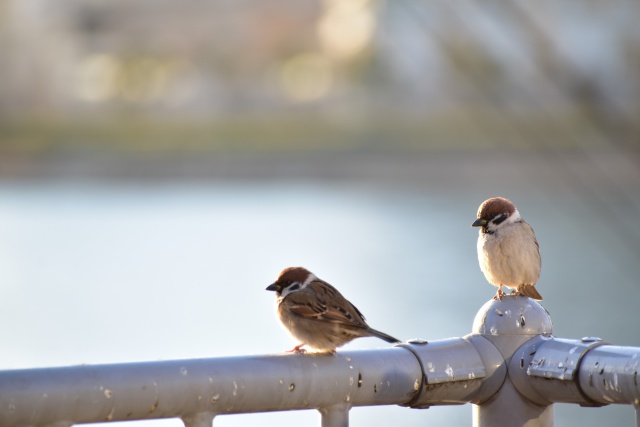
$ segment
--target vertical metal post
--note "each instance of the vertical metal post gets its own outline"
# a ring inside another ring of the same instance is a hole
[[[346,403],[342,403],[328,407],[319,409],[319,411],[321,414],[321,427],[348,427],[349,423],[349,411],[352,406]]]
[[[517,426],[538,427],[554,427],[553,412],[553,405],[546,406],[540,406],[533,403],[524,398],[514,387],[510,379],[507,377],[500,390],[492,399],[481,405],[473,405],[473,423],[474,427],[510,427]]]
[[[551,320],[545,309],[536,302],[526,297],[514,296],[505,296],[501,301],[493,300],[486,303],[477,314],[473,326],[474,334],[479,334],[495,345],[502,355],[508,368],[513,355],[519,347],[529,340],[542,334],[552,334],[552,328]],[[530,401],[517,391],[513,384],[509,375],[507,375],[502,386],[499,391],[485,402],[473,406],[473,427],[508,427],[517,426],[538,427],[553,427],[553,405],[541,406]]]
[[[186,427],[212,427],[215,414],[210,412],[202,412],[182,417],[182,420],[185,426]]]

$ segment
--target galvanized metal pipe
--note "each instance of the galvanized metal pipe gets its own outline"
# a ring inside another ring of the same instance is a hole
[[[483,381],[487,376],[487,370],[479,350],[480,345],[476,346],[472,341],[465,338],[451,338],[432,342],[416,340],[401,345],[414,353],[419,362],[424,375],[421,384],[416,383],[415,388],[418,392],[412,400],[404,405],[414,408],[427,408],[432,405],[455,404],[462,404],[467,403],[473,399],[481,399],[478,393],[493,394],[498,389],[482,388]],[[485,359],[498,358],[499,354],[495,348],[493,354],[489,351],[484,355]],[[495,373],[490,366],[490,374]],[[487,350],[483,346],[481,350]]]
[[[640,400],[640,387],[638,379],[640,368],[640,347],[624,347],[608,345],[598,338],[588,337],[578,340],[573,340],[551,337],[539,337],[525,344],[516,353],[516,357],[512,358],[511,368],[518,390],[530,400],[542,405],[553,403],[576,403],[582,406],[600,406],[612,403],[625,404],[634,404]]]
[[[515,426],[542,427],[553,427],[553,405],[538,405],[516,391],[509,366],[513,356],[517,349],[530,340],[543,334],[552,334],[552,324],[548,312],[536,302],[528,298],[512,296],[506,296],[501,301],[493,300],[486,303],[477,314],[473,326],[474,333],[480,335],[489,341],[500,351],[504,365],[501,369],[508,370],[508,374],[501,385],[498,392],[487,400],[473,407],[473,425],[477,427],[508,427]]]
[[[0,425],[6,427],[44,424],[65,421],[76,423],[180,417],[190,422],[195,413],[223,414],[322,408],[345,402],[355,406],[408,403],[417,392],[414,384],[422,379],[421,367],[413,354],[402,347],[363,351],[340,352],[336,355],[295,355],[254,356],[154,362],[5,371],[0,372]]]
[[[590,349],[584,356],[579,371],[579,381],[582,392],[590,399],[600,404],[608,404],[612,403],[623,404],[637,404],[640,400],[640,381],[638,377],[640,369],[640,347],[625,347],[610,345],[602,345]]]
[[[425,407],[432,405],[465,403],[476,396],[486,375],[482,359],[472,343],[460,337],[427,343],[417,341],[386,349],[344,352],[334,355],[296,354],[188,360],[6,371],[0,372],[0,425],[7,427],[44,424],[57,422],[76,423],[180,417],[188,427],[201,427],[209,424],[215,415],[301,409],[320,409],[325,423],[331,426],[348,422],[348,408],[355,406],[396,404],[414,407]]]
[[[212,427],[213,421],[215,414],[210,412],[202,412],[182,417],[183,424],[187,427]]]
[[[348,427],[349,423],[349,412],[351,405],[344,403],[340,403],[342,404],[337,404],[330,407],[318,409],[321,415],[321,427]]]
[[[540,336],[531,340],[518,349],[511,361],[510,368],[511,376],[518,390],[531,401],[540,405],[549,405],[556,402],[569,403],[575,403],[585,406],[599,406],[596,401],[590,400],[583,392],[577,379],[580,365],[585,354],[591,349],[602,344],[600,340],[572,340],[560,339],[549,336]]]
[[[537,303],[527,298],[509,296],[500,301],[488,301],[477,314],[471,335],[430,342],[415,340],[386,349],[339,352],[335,355],[291,354],[71,367],[0,371],[0,425],[4,427],[38,426],[68,427],[76,423],[135,420],[180,417],[187,427],[210,427],[216,414],[226,414],[307,409],[318,409],[325,427],[348,426],[350,407],[395,404],[417,409],[436,405],[474,403],[474,425],[478,427],[524,425],[531,427],[553,427],[553,403],[564,402],[595,406],[611,403],[635,404],[636,424],[640,427],[638,374],[640,363],[640,348],[608,345],[597,339],[568,340],[553,337],[550,315]]]

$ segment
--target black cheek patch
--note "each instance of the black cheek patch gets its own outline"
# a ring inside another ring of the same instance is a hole
[[[498,225],[505,221],[508,217],[507,215],[503,214],[498,214],[495,218],[491,220],[492,223],[496,225]]]

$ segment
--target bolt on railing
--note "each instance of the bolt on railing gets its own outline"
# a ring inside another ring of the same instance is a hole
[[[348,426],[350,408],[355,406],[396,405],[419,408],[441,405],[474,403],[474,426],[553,426],[553,402],[575,403],[585,406],[599,406],[612,403],[633,404],[636,410],[636,425],[640,427],[640,389],[638,382],[640,347],[624,347],[609,345],[596,338],[572,340],[553,337],[550,315],[536,302],[524,297],[506,297],[501,301],[490,300],[478,312],[470,335],[431,342],[415,340],[385,349],[353,351],[339,351],[336,355],[300,354],[237,357],[0,371],[0,425],[5,427],[46,426],[64,427],[79,423],[152,419],[180,417],[187,427],[211,426],[216,415],[306,409],[318,409],[323,427]]]

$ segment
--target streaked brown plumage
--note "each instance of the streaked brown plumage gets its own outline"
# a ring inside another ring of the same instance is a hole
[[[303,267],[290,267],[283,269],[276,281],[266,289],[275,291],[278,297],[277,308],[278,317],[283,325],[294,338],[301,342],[292,351],[300,352],[302,346],[307,346],[319,352],[335,352],[335,349],[358,337],[376,337],[391,343],[399,343],[398,339],[371,328],[366,324],[364,316],[357,308],[341,295],[339,291],[325,281],[321,280]]]
[[[488,199],[480,205],[477,215],[477,219],[472,225],[480,228],[477,246],[480,268],[489,282],[499,288],[494,299],[499,299],[506,294],[502,291],[503,285],[517,290],[513,292],[538,300],[543,300],[535,287],[539,277],[541,268],[541,260],[538,243],[532,227],[523,220],[514,204],[508,199],[500,197]]]

